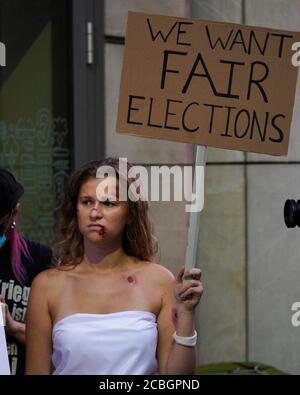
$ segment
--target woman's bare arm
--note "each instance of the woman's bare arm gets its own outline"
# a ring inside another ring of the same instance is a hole
[[[52,322],[48,306],[49,277],[46,271],[39,274],[33,281],[30,293],[26,322],[26,369],[25,374],[40,375],[47,375],[51,373],[52,336]]]
[[[158,319],[158,330],[159,336],[157,354],[160,374],[173,374],[186,375],[195,373],[196,365],[196,347],[190,347],[175,343],[173,340],[173,334],[175,330],[179,336],[186,337],[190,337],[194,335],[195,308],[198,303],[203,291],[201,281],[197,279],[184,286],[182,282],[183,276],[182,270],[178,275],[176,280],[169,278],[165,284],[165,291],[163,295],[163,304]],[[175,287],[175,296],[174,293],[174,285]]]

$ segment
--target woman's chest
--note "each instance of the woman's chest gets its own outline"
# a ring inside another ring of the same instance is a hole
[[[113,276],[81,276],[70,278],[66,280],[54,305],[54,315],[63,316],[79,312],[84,313],[106,314],[121,311],[139,310],[144,311],[149,311],[157,315],[161,307],[161,294],[160,290],[156,289],[150,277],[136,272],[116,274]]]

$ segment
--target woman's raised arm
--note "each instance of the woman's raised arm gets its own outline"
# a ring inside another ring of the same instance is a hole
[[[166,281],[162,307],[158,319],[158,332],[159,336],[158,341],[157,355],[160,374],[173,374],[186,375],[195,373],[196,365],[196,344],[195,321],[195,308],[198,304],[203,291],[202,285],[200,281],[201,275],[200,269],[193,269],[185,274],[183,268],[178,274],[176,279]],[[173,340],[173,333],[176,331],[178,342]],[[187,279],[187,283],[182,281]]]

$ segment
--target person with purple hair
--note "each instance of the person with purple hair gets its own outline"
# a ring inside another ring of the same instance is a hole
[[[6,324],[7,346],[11,370],[11,373],[20,375],[24,374],[25,368],[25,320],[30,287],[34,277],[43,270],[51,266],[52,253],[50,248],[39,243],[24,239],[18,232],[16,227],[16,223],[20,206],[19,200],[25,191],[23,187],[7,169],[0,168],[0,301],[6,304]]]

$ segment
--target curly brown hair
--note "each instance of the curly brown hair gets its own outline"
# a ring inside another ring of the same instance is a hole
[[[107,158],[103,160],[92,161],[85,164],[72,174],[68,185],[64,200],[60,207],[58,226],[57,239],[54,248],[54,253],[59,266],[76,266],[82,261],[84,253],[83,238],[78,228],[77,215],[77,204],[79,192],[82,185],[90,178],[96,178],[98,168],[102,166],[110,166],[114,169],[118,180],[124,178],[119,172],[119,159],[115,158]],[[152,261],[158,249],[158,244],[153,232],[153,223],[150,214],[149,205],[148,201],[139,200],[135,201],[128,200],[129,214],[131,219],[130,224],[127,224],[123,232],[122,246],[125,253],[130,256],[146,261]],[[124,181],[127,183],[127,192],[133,180],[128,178],[128,175]],[[127,175],[132,165],[127,162]]]

